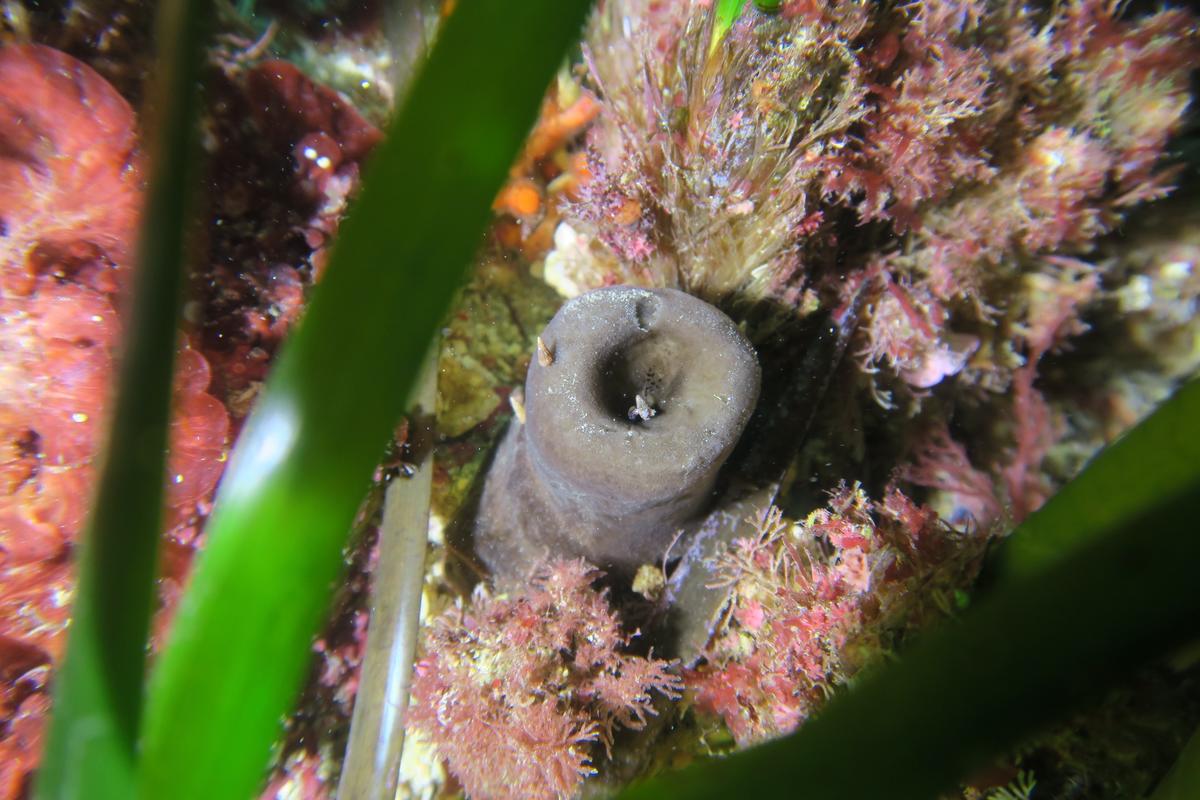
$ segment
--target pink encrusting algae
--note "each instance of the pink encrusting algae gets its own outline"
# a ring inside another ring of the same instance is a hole
[[[120,333],[123,292],[128,282],[143,188],[135,116],[129,104],[91,68],[62,53],[42,46],[9,46],[0,50],[0,130],[9,148],[0,159],[3,273],[0,277],[0,430],[4,438],[4,496],[0,498],[0,674],[4,725],[0,730],[0,799],[20,796],[38,759],[41,727],[49,707],[48,681],[63,644],[73,583],[71,556],[86,514]],[[200,326],[183,337],[177,356],[160,585],[161,608],[154,621],[154,643],[161,641],[188,573],[214,487],[224,469],[228,444],[251,405],[276,349],[300,315],[306,287],[318,277],[348,197],[358,182],[358,165],[378,140],[380,133],[335,93],[312,82],[289,63],[269,61],[217,83],[214,126],[224,134],[211,164],[213,180],[227,187],[211,200],[210,263],[197,278],[197,298],[186,312]],[[356,686],[358,635],[332,632],[322,674],[348,705]],[[283,753],[284,772],[313,758],[304,746]],[[250,148],[245,118],[266,133]],[[292,781],[282,773],[274,783]]]
[[[5,142],[0,165],[0,446],[4,450],[0,466],[0,637],[0,798],[21,797],[39,752],[41,729],[48,706],[47,682],[62,651],[73,584],[71,557],[86,516],[105,419],[142,197],[142,174],[134,114],[128,103],[95,71],[64,53],[42,46],[0,47],[0,138]],[[184,337],[177,356],[165,527],[174,536],[190,536],[223,469],[229,424],[224,405],[207,391],[211,377],[206,359]],[[164,585],[164,601],[169,604],[172,592]]]

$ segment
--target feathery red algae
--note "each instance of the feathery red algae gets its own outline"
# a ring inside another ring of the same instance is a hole
[[[609,750],[619,728],[641,729],[655,712],[653,694],[676,699],[683,685],[666,661],[627,652],[632,636],[624,631],[604,592],[592,587],[601,574],[581,560],[548,562],[535,572],[528,590],[518,595],[493,595],[479,589],[468,609],[450,609],[434,621],[427,633],[423,657],[417,665],[407,726],[430,741],[470,796],[481,800],[511,798],[565,798],[573,796],[584,777],[593,773],[600,745]]]

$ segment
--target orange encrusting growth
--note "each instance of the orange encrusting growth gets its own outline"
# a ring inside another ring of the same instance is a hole
[[[536,261],[552,248],[555,229],[559,222],[558,202],[562,198],[576,199],[579,188],[589,180],[586,155],[582,151],[572,152],[570,145],[587,130],[599,113],[601,106],[595,97],[568,84],[560,84],[552,89],[543,105],[539,119],[521,155],[510,170],[510,180],[496,197],[492,208],[499,214],[492,231],[495,241],[506,250],[518,252],[528,261]]]

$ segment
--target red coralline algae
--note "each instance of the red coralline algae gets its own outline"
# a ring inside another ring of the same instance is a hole
[[[202,326],[201,346],[213,366],[214,384],[237,420],[247,414],[277,349],[302,312],[307,288],[319,279],[327,259],[327,250],[359,177],[359,167],[381,135],[347,101],[285,62],[267,61],[239,72],[232,69],[210,76],[214,101],[209,121],[214,149],[208,162],[210,216],[204,281],[199,285]]]
[[[946,196],[958,182],[990,179],[993,173],[981,144],[986,138],[986,100],[992,78],[985,52],[975,48],[958,46],[954,36],[972,16],[977,20],[983,9],[970,4],[932,3],[916,8],[910,23],[899,37],[891,30],[881,42],[891,56],[884,60],[885,69],[900,73],[890,84],[872,84],[876,105],[865,121],[858,165],[852,157],[843,169],[832,168],[826,181],[826,191],[837,193],[851,187],[862,200],[858,210],[863,219],[892,218],[904,225],[919,203]]]
[[[949,313],[945,305],[935,297],[927,284],[910,285],[909,279],[894,280],[883,262],[877,262],[873,277],[884,284],[886,290],[877,295],[872,307],[874,324],[871,337],[858,353],[870,371],[883,363],[909,385],[918,389],[928,389],[962,370],[979,345],[978,339],[972,335],[945,333],[939,337],[935,332],[945,326]]]
[[[1046,355],[1086,329],[1080,318],[1080,308],[1099,292],[1099,278],[1090,264],[1066,257],[1049,256],[1045,272],[1026,277],[1031,286],[1026,298],[1028,323],[1019,339],[1025,346],[1025,362],[1012,373],[1010,410],[1013,422],[1010,442],[981,470],[973,466],[962,445],[954,441],[944,423],[938,422],[922,437],[918,437],[911,462],[901,470],[900,476],[914,484],[940,490],[956,522],[970,522],[985,527],[997,522],[1018,523],[1039,507],[1052,494],[1052,487],[1040,468],[1050,448],[1062,438],[1063,422],[1035,385],[1039,364]]]
[[[609,749],[617,728],[641,729],[654,712],[652,694],[676,698],[682,685],[664,661],[627,652],[632,636],[624,632],[604,593],[592,587],[600,574],[582,561],[551,561],[535,572],[528,591],[518,596],[492,595],[479,589],[468,610],[450,610],[435,620],[426,635],[424,656],[417,665],[408,729],[430,740],[469,795],[475,798],[563,798],[572,796],[583,779],[593,773],[598,743]]]
[[[1104,241],[1139,205],[1168,195],[1178,174],[1167,145],[1183,129],[1200,52],[1200,29],[1192,12],[1169,8],[1141,17],[1108,0],[1080,0],[1042,5],[964,0],[887,4],[845,0],[789,1],[774,15],[748,4],[723,37],[713,42],[707,4],[610,0],[591,26],[584,55],[601,112],[588,135],[590,181],[568,203],[544,272],[549,282],[569,296],[613,281],[681,288],[731,304],[764,302],[796,316],[856,304],[860,321],[852,347],[862,399],[921,420],[908,430],[949,431],[951,419],[973,415],[975,429],[957,432],[989,443],[972,449],[963,482],[982,474],[995,483],[990,496],[948,497],[946,507],[1012,522],[1035,510],[1063,476],[1046,477],[1047,457],[1069,431],[1060,400],[1045,396],[1045,367],[1086,335],[1094,318],[1112,314],[1105,287],[1121,279],[1116,260],[1097,257]],[[906,433],[897,447],[916,455],[926,447]]]
[[[905,282],[926,298],[926,307],[946,310],[915,333],[928,357],[898,364],[897,376],[914,388],[927,388],[932,378],[962,374],[963,381],[999,390],[1015,379],[1017,370],[1041,357],[1023,330],[1038,326],[1036,293],[1075,294],[1073,274],[1065,283],[1055,256],[1083,254],[1121,219],[1123,209],[1167,193],[1174,171],[1160,167],[1167,139],[1180,129],[1189,99],[1189,74],[1198,57],[1196,20],[1181,10],[1164,11],[1142,20],[1118,20],[1110,3],[1079,0],[1036,22],[1031,12],[978,2],[941,2],[916,5],[904,31],[897,75],[881,93],[877,111],[867,118],[861,148],[850,148],[844,170],[832,162],[828,187],[856,206],[863,219],[889,219],[914,233],[904,249],[887,252],[875,265],[891,275],[891,283]],[[881,291],[867,320],[868,364],[893,363],[886,342],[893,337],[886,297]],[[984,344],[948,368],[941,353],[963,334],[978,338]],[[863,171],[876,175],[889,202],[874,200],[862,183],[845,177]],[[893,101],[913,94],[951,103],[941,110]],[[944,73],[949,64],[970,61],[971,80]],[[1089,304],[1076,301],[1070,317],[1078,321]],[[1087,265],[1093,282],[1102,274],[1103,265]],[[929,161],[929,169],[914,168],[913,159]],[[853,189],[847,194],[838,183],[848,180]],[[1026,288],[1011,292],[1014,281]]]
[[[1189,73],[1198,56],[1196,20],[1184,10],[1166,10],[1140,20],[1119,19],[1114,3],[1076,0],[1039,15],[1015,3],[949,0],[890,7],[851,0],[786,4],[778,17],[746,11],[712,50],[702,9],[625,0],[609,4],[589,39],[588,64],[604,110],[590,136],[592,181],[566,209],[566,220],[589,241],[590,253],[572,262],[571,284],[581,289],[602,285],[612,273],[622,281],[681,286],[705,295],[770,295],[786,300],[808,287],[836,306],[842,288],[870,275],[862,332],[864,368],[885,368],[874,380],[909,399],[954,375],[989,388],[1005,388],[1020,363],[997,356],[1022,320],[1006,296],[1014,279],[1047,271],[1044,256],[1082,253],[1121,219],[1123,210],[1169,191],[1173,171],[1161,167],[1167,140],[1180,129],[1189,99]],[[874,221],[910,235],[902,247],[874,235],[861,237],[867,249],[847,247],[838,229]]]
[[[890,489],[882,502],[871,502],[861,488],[843,486],[832,494],[828,507],[813,512],[802,524],[792,525],[773,507],[754,521],[756,535],[734,541],[715,563],[719,584],[729,592],[725,613],[701,665],[687,672],[686,679],[700,710],[720,715],[740,746],[790,733],[825,702],[831,693],[864,666],[892,649],[905,633],[926,624],[952,602],[953,591],[969,584],[984,539],[961,535],[942,524],[931,510],[916,505],[897,490]]]
[[[335,151],[339,160],[360,161],[366,157],[382,137],[381,132],[365,120],[353,107],[334,91],[312,80],[293,64],[279,60],[268,60],[257,65],[247,73],[245,86],[251,108],[262,132],[274,140],[278,147],[294,146],[296,133],[306,131],[321,134],[331,153]]]
[[[0,797],[18,797],[37,758],[50,669],[61,654],[73,581],[70,558],[87,512],[121,327],[120,313],[141,206],[141,174],[134,114],[127,102],[91,68],[60,52],[42,46],[11,46],[0,49],[0,218],[0,476],[0,675],[4,682],[0,713]],[[224,406],[208,393],[208,362],[184,339],[179,352],[171,435],[166,527],[182,529],[194,523],[222,471],[229,423]]]

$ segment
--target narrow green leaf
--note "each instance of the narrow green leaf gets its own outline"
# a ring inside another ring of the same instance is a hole
[[[1098,693],[1130,670],[1166,654],[1172,648],[1200,634],[1200,593],[1195,590],[1195,564],[1200,562],[1200,537],[1194,536],[1195,509],[1200,501],[1200,459],[1173,465],[1179,472],[1157,488],[1134,489],[1136,501],[1112,501],[1101,493],[1122,491],[1110,482],[1120,473],[1137,486],[1133,473],[1147,466],[1134,458],[1152,452],[1165,424],[1174,430],[1171,447],[1180,452],[1196,452],[1200,414],[1200,393],[1194,383],[1118,445],[1108,449],[1069,487],[1069,502],[1120,508],[1115,524],[1105,524],[1111,517],[1053,511],[1063,529],[1053,534],[1067,551],[1034,569],[1014,570],[962,616],[918,641],[894,664],[864,677],[792,736],[719,760],[710,760],[639,785],[621,795],[628,798],[710,798],[753,795],[770,791],[823,798],[930,799],[1050,721]]]
[[[160,5],[158,35],[161,51],[154,89],[156,117],[150,127],[151,168],[137,254],[130,314],[118,376],[117,395],[96,496],[79,553],[77,582],[65,658],[55,676],[53,715],[34,794],[45,800],[126,798],[132,796],[132,765],[142,703],[146,647],[160,532],[173,365],[184,253],[183,242],[196,157],[197,76],[203,44],[202,3],[197,0],[171,0]]]
[[[714,13],[715,15],[712,37],[709,48],[711,53],[743,11],[749,0],[718,0]]]
[[[360,196],[343,227],[326,274],[298,330],[286,346],[232,458],[207,529],[208,540],[177,613],[170,640],[151,678],[139,775],[139,794],[148,800],[244,800],[258,785],[281,719],[293,703],[309,663],[309,647],[338,576],[346,532],[412,385],[426,348],[477,245],[492,201],[535,116],[540,99],[569,44],[578,36],[590,3],[585,0],[483,0],[460,4],[444,25],[428,61],[369,167]]]

